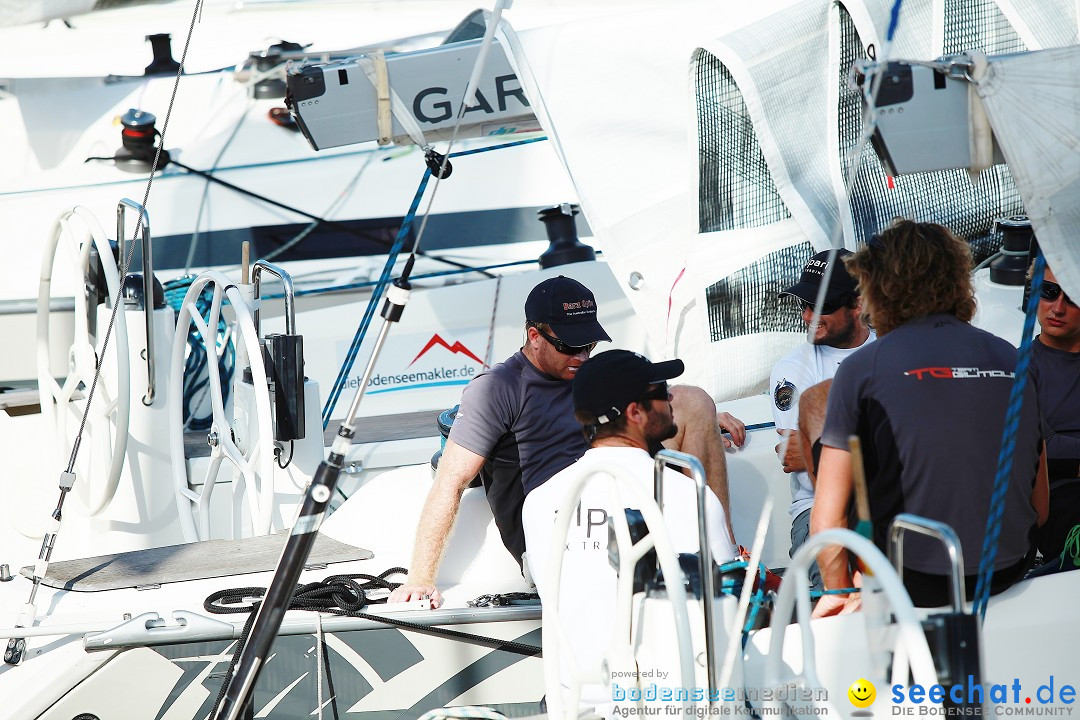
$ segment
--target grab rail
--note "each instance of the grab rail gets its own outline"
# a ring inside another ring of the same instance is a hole
[[[705,635],[705,653],[709,687],[716,688],[714,612],[715,585],[713,571],[713,558],[708,536],[706,520],[706,503],[707,487],[705,471],[699,459],[692,455],[665,449],[656,453],[654,461],[654,497],[658,506],[663,511],[663,482],[664,470],[667,465],[688,469],[696,485],[696,496],[698,536],[700,547],[700,568],[702,583]],[[678,582],[676,578],[668,582]]]
[[[944,546],[949,558],[950,568],[950,592],[954,611],[963,612],[965,608],[966,584],[964,569],[964,560],[959,537],[948,524],[908,513],[901,513],[894,518],[890,526],[888,552],[888,556],[901,578],[903,571],[903,536],[907,530],[938,539]]]
[[[148,214],[144,206],[130,199],[122,198],[117,205],[117,238],[122,266],[126,280],[125,223],[126,208],[130,208],[139,214],[143,248],[142,252],[144,309],[146,336],[146,354],[148,389],[142,400],[145,406],[153,405],[155,397],[155,375],[153,319],[154,305],[152,259],[152,244]]]
[[[291,335],[296,334],[295,321],[295,294],[291,275],[280,267],[260,259],[253,264],[252,275],[254,306],[253,321],[256,337],[261,339],[260,307],[260,280],[262,272],[266,272],[277,277],[282,282],[285,311],[285,333]]]

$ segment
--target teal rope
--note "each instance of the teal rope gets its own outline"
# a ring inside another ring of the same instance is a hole
[[[851,588],[845,588],[817,591],[810,591],[810,595],[811,599],[818,599],[824,596],[829,595],[860,593],[862,589],[853,587]]]
[[[446,276],[486,271],[524,265],[532,265],[538,262],[534,259],[530,259],[469,268],[441,271],[412,275],[411,280],[419,280],[436,278]],[[360,282],[300,290],[296,290],[293,295],[297,297],[315,295],[372,287],[378,285],[378,281],[365,281]],[[263,300],[284,298],[283,292],[263,295]]]
[[[1007,409],[998,459],[998,464],[983,543],[973,609],[973,613],[984,619],[988,604],[1005,505],[1005,497],[1011,477],[1016,434],[1019,424],[1024,392],[1028,377],[1034,326],[1046,264],[1045,259],[1040,251],[1035,261],[1016,368]]]

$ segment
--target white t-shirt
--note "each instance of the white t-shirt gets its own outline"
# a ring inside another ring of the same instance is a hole
[[[807,388],[834,377],[837,368],[843,360],[859,348],[840,349],[824,345],[815,345],[807,342],[801,345],[777,362],[772,371],[770,381],[773,417],[776,428],[792,430],[797,428],[799,397]],[[791,473],[792,504],[789,511],[793,518],[813,505],[814,490],[807,471]],[[871,329],[867,340],[859,347],[863,347],[876,339],[876,333]]]
[[[616,508],[609,478],[598,478],[585,486],[574,519],[569,528],[563,558],[560,616],[578,663],[599,666],[612,640],[617,574],[609,563],[607,549],[607,518]],[[599,462],[624,469],[637,479],[652,497],[654,460],[645,450],[628,447],[600,447],[588,450],[581,459],[532,491],[525,499],[522,518],[525,535],[528,567],[543,603],[556,602],[550,597],[548,571],[555,516],[577,474],[578,463]],[[674,552],[699,552],[695,484],[691,478],[669,468],[664,475],[664,514]],[[706,493],[706,519],[708,536],[714,560],[721,563],[733,559],[738,552],[729,539],[724,509],[712,491]],[[611,703],[610,691],[601,685],[586,685],[582,691],[582,704],[596,706],[602,714]]]

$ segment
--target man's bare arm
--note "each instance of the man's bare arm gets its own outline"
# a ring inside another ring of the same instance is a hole
[[[389,603],[402,602],[430,597],[433,609],[441,605],[442,597],[435,585],[436,576],[450,535],[457,517],[462,493],[483,466],[485,458],[453,442],[448,440],[441,456],[435,478],[424,505],[418,524],[409,574],[402,586],[390,593]]]
[[[737,545],[732,528],[724,440],[716,420],[716,410],[714,401],[702,388],[694,386],[675,386],[670,389],[673,395],[672,406],[675,421],[678,426],[678,432],[675,438],[664,442],[665,447],[693,455],[700,460],[705,470],[707,483],[721,502],[727,519],[730,538],[733,544]]]
[[[812,484],[816,486],[816,470],[814,463],[812,450],[814,443],[820,439],[824,429],[828,397],[832,382],[830,379],[807,388],[802,395],[799,405],[799,415],[797,435],[797,443],[800,449],[800,456],[811,479]]]
[[[853,490],[849,452],[826,446],[822,451],[814,502],[811,513],[810,531],[812,535],[834,528],[843,528],[847,526],[847,513]],[[848,566],[848,552],[839,546],[830,546],[819,553],[817,558],[825,588],[833,590],[851,587],[852,581]],[[822,597],[812,616],[819,617],[834,614],[857,607],[858,601],[849,602],[847,595],[829,595]]]

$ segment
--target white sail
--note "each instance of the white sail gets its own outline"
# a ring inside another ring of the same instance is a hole
[[[1042,250],[1057,279],[1071,298],[1080,297],[1080,244],[1075,240],[1080,223],[1080,90],[1075,81],[1080,69],[1080,45],[1064,47],[999,59],[989,63],[982,74],[976,76],[976,89],[985,107],[995,134],[1015,178]]]

